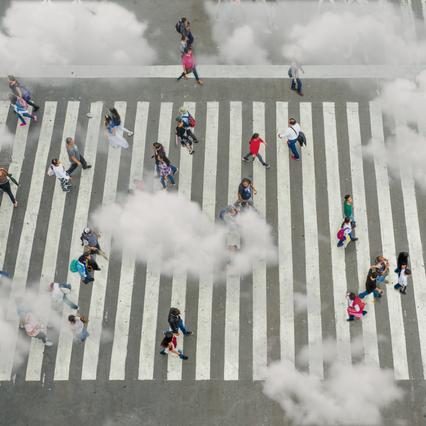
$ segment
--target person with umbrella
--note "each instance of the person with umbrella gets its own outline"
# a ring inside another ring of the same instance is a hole
[[[11,174],[9,174],[7,170],[3,168],[0,168],[0,190],[7,193],[12,203],[15,208],[19,205],[18,204],[11,190],[9,179],[16,185],[19,186],[18,182],[13,178]]]

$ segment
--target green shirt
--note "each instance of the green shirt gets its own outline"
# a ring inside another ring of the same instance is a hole
[[[351,218],[353,215],[353,208],[352,204],[350,204],[345,201],[344,204],[344,216],[347,217]]]

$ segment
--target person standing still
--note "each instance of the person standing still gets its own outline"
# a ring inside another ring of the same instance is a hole
[[[294,118],[289,118],[288,123],[289,127],[287,129],[284,133],[278,133],[278,138],[283,140],[285,139],[290,150],[292,154],[291,157],[294,160],[300,160],[300,156],[297,150],[296,145],[298,141],[298,137],[301,130],[300,126]]]
[[[0,190],[8,194],[9,197],[15,209],[18,205],[18,204],[11,190],[10,183],[8,177],[9,175],[6,169],[2,168],[0,168]]]
[[[243,157],[242,156],[242,161],[247,162],[248,162],[251,156],[253,162],[257,156],[262,165],[266,167],[266,168],[270,168],[270,165],[264,161],[260,153],[259,152],[261,143],[265,145],[265,147],[267,146],[266,142],[265,142],[260,138],[258,133],[254,133],[251,138],[249,142],[250,150],[250,152]]]
[[[88,164],[83,156],[79,151],[78,147],[75,142],[75,140],[71,137],[66,137],[66,147],[69,159],[71,163],[69,169],[65,172],[70,176],[77,167],[81,165],[83,169],[88,169],[92,167],[92,166]]]
[[[303,96],[305,96],[304,95],[302,91],[302,84],[299,71],[302,71],[304,74],[304,71],[302,67],[299,63],[294,61],[295,62],[292,62],[288,73],[290,78],[291,78],[291,90],[293,90],[297,91],[298,95]]]

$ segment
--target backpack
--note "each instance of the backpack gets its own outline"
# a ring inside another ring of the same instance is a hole
[[[342,228],[338,231],[337,236],[338,240],[340,241],[344,239],[345,235],[345,233],[344,228]]]
[[[194,117],[190,114],[188,116],[188,123],[190,128],[194,128],[196,125],[196,121]]]
[[[288,69],[288,76],[289,78],[293,78],[291,67]]]
[[[77,267],[78,261],[77,259],[73,259],[70,264],[70,268],[69,266],[70,271],[74,273],[79,271]]]
[[[301,131],[300,131],[297,139],[301,147],[304,145],[306,146],[307,144],[306,138],[305,134]]]

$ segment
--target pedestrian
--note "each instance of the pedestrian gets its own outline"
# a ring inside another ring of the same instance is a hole
[[[0,190],[8,194],[9,197],[15,209],[18,205],[17,201],[15,198],[13,194],[10,186],[9,177],[11,176],[6,169],[2,168],[0,168]]]
[[[11,274],[8,272],[0,270],[0,280],[2,277],[10,279],[11,278]]]
[[[66,137],[66,147],[69,159],[71,163],[69,169],[65,172],[70,176],[77,167],[81,165],[83,169],[90,169],[92,166],[88,164],[83,156],[79,151],[78,147],[75,142],[75,140],[71,137]]]
[[[121,118],[116,108],[110,108],[109,110],[109,114],[108,114],[111,119],[109,123],[111,130],[116,129],[116,130],[120,130],[122,132],[126,132],[128,136],[133,136],[134,132],[122,126],[121,122]]]
[[[187,47],[184,49],[184,53],[182,56],[182,65],[184,70],[181,75],[177,78],[177,81],[184,77],[186,80],[188,75],[188,74],[193,73],[196,80],[199,85],[203,85],[203,81],[200,79],[196,69],[195,59],[194,59],[191,47]]]
[[[177,186],[174,180],[173,173],[170,162],[166,156],[161,156],[163,157],[158,156],[158,166],[160,177],[160,182],[163,187],[163,190],[167,190],[167,180],[173,186]]]
[[[31,312],[27,312],[24,317],[23,324],[27,335],[34,338],[39,339],[47,346],[52,346],[53,343],[47,337],[47,327],[40,322]]]
[[[168,317],[168,321],[170,328],[170,329],[174,334],[178,335],[179,333],[179,328],[185,336],[193,335],[192,331],[187,330],[184,323],[182,318],[181,317],[181,313],[179,309],[174,307],[171,307],[169,311]]]
[[[79,341],[83,342],[86,340],[89,335],[89,334],[85,326],[86,320],[83,316],[79,315],[69,315],[68,318],[69,324],[75,340],[81,340]]]
[[[62,307],[63,302],[73,310],[78,310],[79,307],[68,298],[68,295],[71,291],[71,284],[63,283],[51,282],[48,287],[48,289],[51,293],[52,300],[56,309],[58,310]]]
[[[249,145],[250,149],[249,153],[245,155],[242,159],[244,162],[248,162],[251,156],[253,162],[257,156],[262,165],[266,167],[266,168],[270,168],[270,165],[264,161],[260,153],[259,154],[260,145],[263,144],[267,146],[266,142],[265,142],[260,138],[258,133],[254,133],[251,138],[249,142]]]
[[[13,94],[9,94],[9,99],[11,103],[11,105],[17,117],[20,121],[20,127],[25,126],[27,125],[26,121],[24,117],[30,118],[37,122],[37,116],[31,113],[27,110],[27,104],[23,98],[19,98],[15,95]]]
[[[362,299],[368,295],[372,293],[373,293],[374,297],[374,299],[379,298],[381,298],[383,294],[383,290],[380,289],[377,285],[377,273],[374,271],[370,271],[367,277],[365,285],[365,291],[359,293],[358,297]]]
[[[95,270],[101,271],[98,265],[89,252],[85,252],[78,258],[76,267],[81,277],[81,281],[85,284],[87,284],[94,281],[94,277],[93,274]]]
[[[341,226],[340,230],[338,231],[337,236],[338,240],[337,247],[342,247],[347,240],[350,239],[350,241],[357,241],[358,239],[359,238],[354,237],[352,233],[352,228],[350,219],[351,218],[345,217],[344,221]]]
[[[108,259],[104,251],[100,247],[99,243],[100,233],[95,231],[88,227],[86,227],[80,237],[81,244],[89,253],[98,254],[108,260]]]
[[[301,131],[300,126],[294,118],[289,118],[288,123],[289,127],[287,129],[284,133],[278,133],[278,138],[285,139],[290,150],[292,154],[291,157],[294,160],[300,160],[300,156],[298,151],[296,147],[296,143],[298,142],[298,138]]]
[[[411,270],[404,266],[400,271],[398,276],[398,280],[397,284],[393,285],[395,290],[399,290],[401,294],[406,294],[407,282],[407,277],[411,275]]]
[[[397,267],[394,271],[396,274],[397,272],[399,277],[401,270],[406,268],[408,267],[408,263],[409,253],[407,252],[400,252],[397,259]]]
[[[189,154],[192,155],[195,151],[193,148],[192,139],[189,138],[183,123],[182,119],[178,118],[177,120],[176,135],[176,143],[179,144],[179,143],[188,150]]]
[[[236,206],[232,205],[228,205],[228,206],[220,210],[219,215],[218,215],[220,220],[221,220],[226,224],[231,224],[236,221],[235,220],[239,213],[239,208]]]
[[[181,359],[183,360],[187,360],[188,358],[183,352],[182,350],[176,348],[177,346],[177,339],[175,334],[171,331],[168,331],[164,332],[164,337],[160,345],[161,349],[160,353],[161,355],[165,355],[169,353],[172,353],[176,355]]]
[[[354,292],[350,292],[348,293],[347,294],[347,312],[349,317],[346,321],[354,321],[355,319],[359,319],[366,315],[367,311],[364,310],[365,304]]]
[[[40,108],[31,98],[31,94],[29,90],[16,79],[13,75],[9,75],[8,78],[9,87],[12,92],[16,97],[24,99],[25,102],[33,107],[33,111],[36,112]]]
[[[375,262],[374,264],[370,266],[371,270],[376,272],[377,274],[377,282],[381,283],[384,282],[388,282],[386,278],[388,276],[389,272],[389,260],[384,257],[384,256],[381,255],[376,257]]]
[[[61,189],[65,192],[70,192],[72,188],[72,187],[70,183],[70,177],[65,170],[64,166],[63,165],[57,158],[51,160],[51,163],[48,169],[47,174],[49,176],[56,176],[56,177],[60,183]]]
[[[183,105],[179,109],[179,114],[176,119],[176,121],[180,121],[178,120],[181,119],[184,125],[187,135],[191,138],[194,143],[198,143],[199,142],[194,133],[194,129],[196,125],[196,121],[194,117],[189,112],[187,107]]]
[[[253,207],[254,205],[253,197],[257,192],[252,183],[250,179],[244,177],[239,185],[237,194],[238,198],[237,203],[241,205],[242,207],[246,207],[248,206]]]
[[[343,210],[344,218],[349,217],[351,221],[352,228],[356,228],[356,223],[353,212],[353,199],[351,195],[347,193],[344,197]]]
[[[190,22],[186,17],[182,17],[176,24],[175,26],[176,30],[180,35],[185,37],[187,40],[187,45],[188,47],[192,45],[194,41],[194,38],[192,34],[190,26]]]
[[[109,144],[114,148],[121,148],[126,149],[130,146],[127,141],[123,136],[123,132],[116,126],[112,117],[110,114],[106,114],[104,117],[105,134]]]
[[[295,90],[300,96],[304,96],[303,92],[302,91],[302,82],[300,78],[300,74],[299,71],[300,71],[304,73],[304,71],[302,67],[299,63],[294,61],[295,62],[292,62],[288,72],[288,74],[291,79],[291,90]]]

